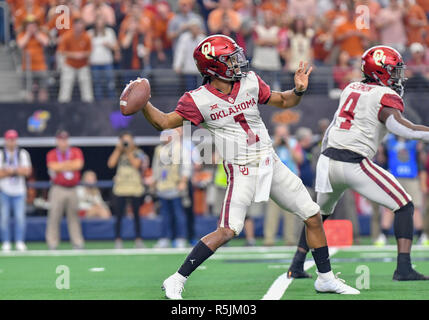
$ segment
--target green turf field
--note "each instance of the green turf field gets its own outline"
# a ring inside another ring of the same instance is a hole
[[[393,282],[392,277],[396,262],[396,247],[391,245],[383,247],[359,246],[339,250],[330,257],[334,273],[341,272],[340,277],[353,286],[359,285],[364,287],[359,296],[343,296],[331,294],[317,294],[313,288],[314,279],[292,280],[284,291],[286,280],[285,273],[296,249],[292,247],[241,247],[243,241],[239,239],[231,243],[228,247],[222,248],[194,272],[187,283],[183,295],[184,299],[199,300],[259,300],[263,298],[272,299],[300,300],[307,299],[364,299],[368,300],[385,299],[429,299],[429,282]],[[132,249],[132,242],[127,242],[124,250],[114,250],[112,242],[87,242],[87,250],[79,251],[70,250],[69,244],[63,244],[59,251],[47,251],[44,243],[29,243],[29,251],[21,253],[0,254],[0,299],[142,299],[146,300],[164,299],[160,286],[165,278],[177,270],[190,249]],[[414,246],[412,257],[413,263],[418,271],[429,274],[429,247]],[[58,289],[56,285],[66,285],[64,269],[59,268],[57,273],[58,266],[66,266],[69,271],[69,289]],[[315,267],[311,266],[308,270],[315,277]],[[151,247],[153,242],[146,244]]]

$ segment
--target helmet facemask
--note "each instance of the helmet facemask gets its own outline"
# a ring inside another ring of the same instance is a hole
[[[404,90],[403,83],[408,79],[406,78],[405,77],[405,65],[401,62],[399,62],[396,66],[390,65],[388,65],[384,66],[390,75],[390,79],[388,81],[389,86],[394,90],[402,97]]]
[[[232,81],[238,80],[242,78],[246,75],[247,70],[249,67],[249,61],[245,58],[244,52],[242,48],[239,48],[230,54],[226,54],[218,56],[218,61],[224,63],[227,67],[225,74],[228,78],[227,80],[234,80]]]

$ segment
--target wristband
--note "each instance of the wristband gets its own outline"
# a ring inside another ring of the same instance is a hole
[[[306,90],[302,91],[297,91],[296,87],[295,89],[294,87],[293,91],[295,95],[300,96],[305,95],[303,94],[307,91]]]

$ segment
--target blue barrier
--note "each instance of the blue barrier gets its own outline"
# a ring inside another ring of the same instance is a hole
[[[81,219],[83,236],[87,240],[114,240],[115,218],[108,219]],[[27,217],[26,236],[26,241],[45,241],[46,217]],[[144,218],[140,218],[142,234],[142,238],[147,239],[158,239],[161,234],[161,217],[149,218]],[[195,216],[195,234],[198,239],[215,230],[217,226],[218,218],[211,216]],[[122,239],[134,239],[135,235],[134,228],[134,219],[126,217],[122,220],[121,231]],[[359,216],[360,232],[361,235],[370,235],[370,216]],[[255,237],[263,237],[263,217],[254,218]],[[69,236],[65,217],[61,222],[60,228],[61,232],[61,239],[68,242]],[[281,236],[282,224],[280,220],[278,235]],[[13,231],[13,219],[11,219],[10,226]],[[243,237],[243,232],[238,236]]]

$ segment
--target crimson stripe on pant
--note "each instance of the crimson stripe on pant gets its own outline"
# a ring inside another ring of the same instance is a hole
[[[411,201],[411,200],[402,189],[401,187],[400,187],[395,183],[386,175],[375,166],[371,161],[367,160],[367,161],[371,168],[372,168],[379,174],[395,188],[404,198],[407,203]]]
[[[362,170],[380,187],[388,194],[389,194],[394,201],[401,207],[403,206],[403,205],[399,198],[393,194],[385,184],[384,184],[371,173],[368,170],[363,163],[363,160],[360,164]]]
[[[225,171],[227,175],[228,187],[227,192],[228,192],[226,201],[222,207],[221,215],[220,218],[219,223],[220,225],[222,221],[222,217],[224,220],[224,226],[225,228],[229,228],[229,216],[230,204],[232,196],[234,181],[234,172],[232,164],[227,164],[228,171],[226,168],[225,163],[224,161],[224,165]]]

